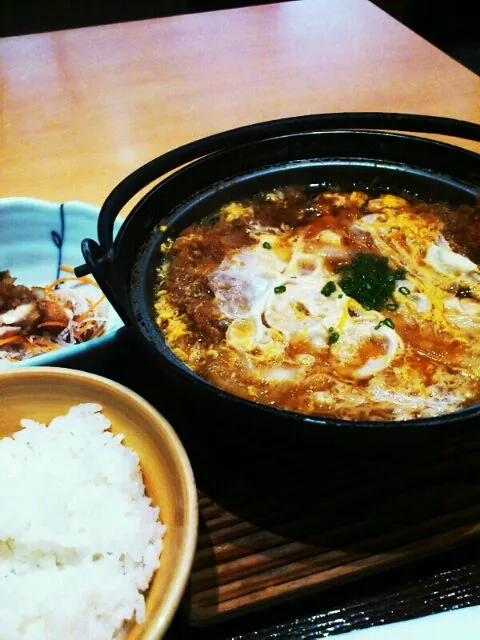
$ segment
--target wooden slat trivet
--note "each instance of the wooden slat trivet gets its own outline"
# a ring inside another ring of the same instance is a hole
[[[480,443],[459,441],[438,449],[419,452],[407,450],[398,456],[362,456],[338,451],[325,457],[321,453],[285,451],[268,456],[268,451],[230,452],[216,451],[214,466],[204,464],[197,480],[200,487],[200,527],[197,551],[192,574],[189,601],[189,617],[192,625],[205,626],[306,595],[426,557],[467,541],[480,532]]]
[[[147,397],[170,421],[183,441],[192,464],[199,489],[200,532],[187,604],[191,624],[207,626],[412,562],[471,540],[480,530],[480,425],[473,425],[472,435],[467,438],[462,427],[457,435],[446,438],[435,430],[429,436],[414,428],[406,441],[395,435],[386,437],[379,446],[380,433],[357,441],[348,431],[334,444],[326,435],[306,441],[300,434],[296,443],[285,442],[272,428],[250,423],[245,432],[235,416],[221,415],[189,397],[187,403],[181,391],[148,369],[142,358],[138,367],[132,365],[138,359],[135,347],[126,355],[127,341],[118,362],[109,363],[111,376]],[[448,431],[457,434],[455,424]]]
[[[433,564],[432,559],[418,568],[422,577],[415,575],[415,571],[410,570],[410,578],[406,578],[407,573],[403,571],[403,577],[396,575],[394,585],[380,586],[377,580],[374,592],[368,591],[360,596],[338,594],[336,603],[323,604],[321,598],[302,609],[277,615],[277,620],[269,620],[266,626],[255,626],[255,630],[228,636],[230,640],[289,640],[295,638],[328,638],[351,631],[408,620],[480,604],[480,556],[473,544],[453,553],[445,554]],[[473,555],[475,562],[470,562]]]

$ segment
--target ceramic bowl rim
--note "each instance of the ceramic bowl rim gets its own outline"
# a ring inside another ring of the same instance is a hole
[[[84,355],[91,349],[109,345],[114,342],[119,332],[125,327],[120,318],[117,324],[93,341],[75,344],[42,354],[17,362],[1,362],[0,371],[18,370],[26,367],[49,366],[57,366],[70,359]],[[48,209],[61,206],[81,208],[82,213],[97,220],[101,209],[98,205],[79,200],[66,200],[62,202],[26,196],[9,196],[0,198],[0,215],[4,214],[3,210],[9,207],[17,207],[23,209],[27,209],[31,207],[42,208],[46,213]],[[115,222],[115,234],[120,228],[124,220],[120,219]],[[80,240],[78,246],[81,254]]]
[[[169,421],[151,404],[136,392],[121,384],[103,376],[73,369],[54,367],[30,367],[21,369],[0,371],[0,383],[3,379],[17,377],[25,378],[46,377],[66,377],[72,379],[87,379],[99,386],[103,387],[108,392],[113,389],[128,401],[138,406],[152,418],[156,431],[160,430],[164,432],[171,447],[173,456],[186,483],[185,526],[181,529],[185,532],[182,548],[174,579],[167,590],[167,597],[163,603],[144,624],[149,623],[149,627],[145,629],[143,640],[161,640],[175,614],[187,586],[195,554],[198,530],[198,508],[196,482],[191,464],[184,446]]]

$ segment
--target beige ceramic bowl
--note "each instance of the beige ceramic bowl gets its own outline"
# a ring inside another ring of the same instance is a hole
[[[181,443],[169,423],[148,403],[139,396],[126,388],[105,378],[74,370],[48,367],[33,367],[9,371],[0,372],[0,438],[18,431],[20,419],[26,417],[45,423],[56,416],[66,413],[70,406],[84,402],[94,402],[102,405],[105,415],[111,420],[113,432],[125,434],[124,443],[139,455],[147,491],[154,504],[160,507],[160,519],[167,525],[160,567],[154,576],[147,597],[147,615],[145,624],[133,626],[127,640],[157,640],[163,636],[178,606],[187,583],[196,545],[197,529],[197,494],[191,466]]]

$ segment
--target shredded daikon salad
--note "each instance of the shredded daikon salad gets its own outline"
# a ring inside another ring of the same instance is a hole
[[[78,278],[73,275],[73,268],[63,264],[60,269],[69,275],[60,278],[42,287],[26,287],[18,284],[8,271],[0,272],[0,361],[19,361],[67,346],[89,341],[104,334],[108,317],[105,295],[91,294],[99,288],[93,279],[86,277]]]

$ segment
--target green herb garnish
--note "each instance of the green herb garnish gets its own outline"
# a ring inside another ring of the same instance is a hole
[[[388,263],[388,258],[374,254],[359,253],[355,256],[351,263],[337,268],[335,272],[343,274],[339,284],[345,294],[353,298],[366,309],[380,310],[385,307],[392,311],[398,309],[396,303],[389,302],[395,289],[395,281],[404,278],[406,274],[405,269],[392,269]],[[391,306],[395,304],[395,308],[388,308],[387,303]]]
[[[385,319],[381,321],[375,326],[375,330],[381,329],[379,328],[382,326],[386,326],[390,328],[390,329],[394,329],[395,327],[394,322],[389,318],[385,318]]]
[[[329,334],[328,340],[328,344],[330,344],[331,345],[336,343],[339,339],[340,335],[338,332],[334,331],[330,332],[330,330],[329,329],[330,336]]]
[[[276,294],[280,294],[285,292],[286,290],[286,286],[284,285],[279,285],[274,288],[274,293]]]
[[[272,248],[271,244],[267,241],[265,241],[262,245],[263,248],[269,250]]]
[[[398,291],[404,295],[410,295],[411,292],[409,288],[405,286],[401,286]]]
[[[336,286],[334,282],[333,281],[329,281],[322,287],[321,292],[324,296],[328,297],[336,290]]]

